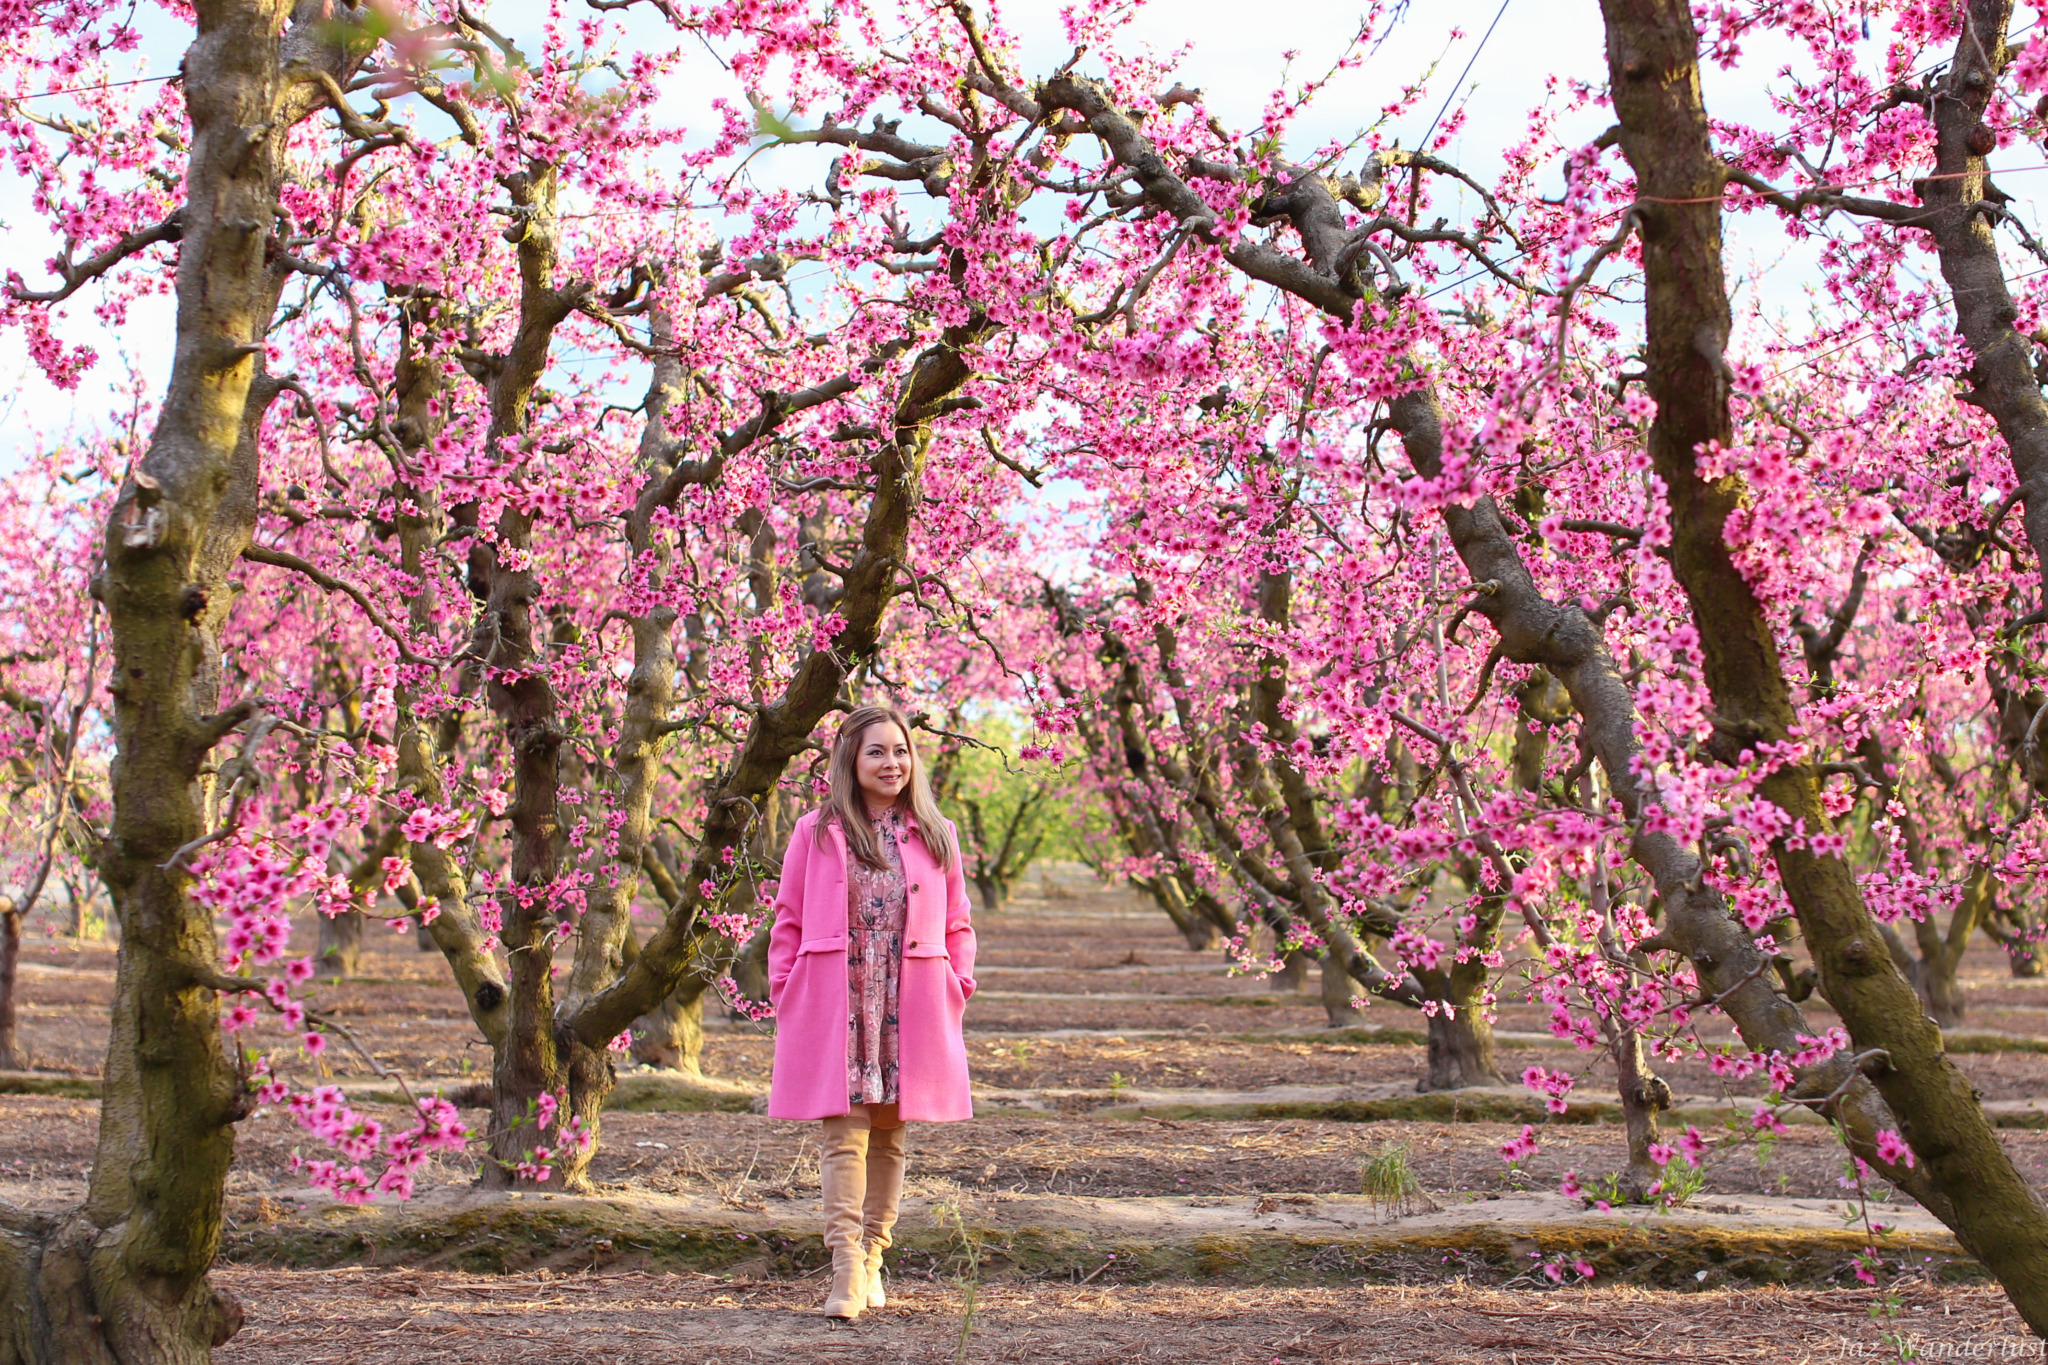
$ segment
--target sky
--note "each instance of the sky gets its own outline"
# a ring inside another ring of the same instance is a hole
[[[1413,147],[1449,98],[1466,99],[1469,117],[1448,155],[1483,181],[1492,179],[1502,149],[1520,137],[1529,110],[1542,102],[1552,77],[1605,81],[1605,59],[1596,0],[1414,0],[1361,68],[1339,75],[1299,126],[1302,146],[1349,134],[1372,121],[1403,85],[1430,74],[1428,95],[1389,131]],[[1294,79],[1320,74],[1358,24],[1359,8],[1346,0],[1272,0],[1251,7],[1238,0],[1152,0],[1134,24],[1133,35],[1165,53],[1187,47],[1180,69],[1228,124],[1251,123],[1294,57]],[[17,332],[0,330],[0,468],[8,452],[102,422],[136,374],[146,393],[161,393],[169,362],[172,306],[168,298],[139,305],[118,335],[91,318],[91,288],[74,300],[59,332],[67,341],[93,344],[101,359],[74,392],[55,390],[29,362]],[[38,281],[53,245],[29,207],[25,182],[0,168],[0,265]],[[1797,308],[1812,272],[1774,233],[1749,242],[1731,221],[1731,274],[1750,263],[1768,267],[1764,287],[1781,307]],[[1706,72],[1708,107],[1720,117],[1766,122],[1765,88],[1757,73],[1775,70],[1786,56],[1754,44],[1740,73]],[[1002,13],[1022,42],[1021,64],[1026,72],[1050,71],[1068,56],[1054,0],[1011,0]],[[738,92],[710,55],[693,48],[665,100],[667,116],[708,125],[711,98]],[[142,55],[151,73],[175,68],[183,36],[162,23],[146,32]],[[533,31],[541,5],[501,0],[487,12],[516,36]],[[1562,130],[1568,142],[1591,140],[1607,122],[1597,110]],[[764,173],[815,177],[812,169],[788,162]],[[648,33],[674,39],[647,14]]]

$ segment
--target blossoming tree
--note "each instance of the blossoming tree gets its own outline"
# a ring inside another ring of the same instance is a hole
[[[289,912],[381,917],[432,939],[494,1057],[484,1182],[580,1186],[632,1030],[686,1057],[689,1012],[745,952],[792,808],[814,796],[822,725],[866,696],[1004,702],[1034,721],[1033,761],[1086,763],[1139,875],[1189,936],[1320,958],[1333,1014],[1359,989],[1428,1017],[1433,1085],[1493,1081],[1490,1006],[1517,989],[1620,1075],[1636,1195],[1699,1140],[1663,1141],[1658,1055],[1705,1057],[1835,1121],[1852,1151],[1945,1219],[2042,1327],[2048,1215],[2007,1159],[1922,1008],[1952,1013],[1955,950],[2000,906],[2018,943],[2042,860],[2040,604],[2034,296],[2006,271],[1984,156],[2036,123],[2017,95],[2047,64],[2006,44],[2007,7],[1900,4],[1875,77],[1842,19],[1806,13],[1605,0],[1610,80],[1561,95],[1566,111],[1610,108],[1614,130],[1579,146],[1541,109],[1486,184],[1444,158],[1456,115],[1424,146],[1290,143],[1320,80],[1276,91],[1255,128],[1232,129],[1099,9],[1064,15],[1075,57],[1032,80],[998,18],[965,5],[556,6],[523,45],[470,7],[219,0],[171,12],[194,32],[178,83],[122,85],[125,10],[66,0],[5,35],[6,136],[64,246],[43,278],[11,277],[2,316],[60,383],[90,364],[49,321],[90,288],[109,322],[167,281],[178,299],[175,363],[146,442],[95,446],[87,492],[8,506],[54,548],[9,572],[8,751],[46,794],[45,869],[69,820],[104,821],[92,856],[124,931],[94,1191],[77,1212],[0,1220],[0,1359],[204,1359],[236,1313],[206,1282],[236,1118],[279,1105],[335,1149],[310,1174],[341,1199],[406,1194],[419,1165],[466,1136],[434,1099],[391,1132],[306,1078],[306,1058],[348,1037],[304,1002],[316,963],[290,944]],[[1840,312],[1801,329],[1732,310],[1720,234],[1727,213],[1826,238],[1822,273]],[[1787,91],[1781,129],[1714,124],[1696,74],[1759,24],[1797,39],[1824,77]],[[657,94],[697,37],[718,43],[746,96],[698,130],[668,121]],[[75,793],[86,683],[105,668],[108,810]],[[1927,248],[1952,282],[1953,330],[1891,268]],[[1525,1077],[1561,1108],[1571,1076]],[[1382,12],[1332,62],[1353,66]]]

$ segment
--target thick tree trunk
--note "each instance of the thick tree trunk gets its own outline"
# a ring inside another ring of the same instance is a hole
[[[19,1043],[18,1028],[17,985],[21,938],[21,916],[9,902],[0,909],[0,1070],[18,1070],[27,1068],[29,1062]]]
[[[1648,1148],[1659,1139],[1658,1114],[1671,1106],[1672,1095],[1668,1085],[1651,1070],[1640,1033],[1633,1029],[1615,1029],[1609,1047],[1616,1064],[1618,1085],[1628,1147],[1628,1163],[1620,1179],[1622,1191],[1631,1202],[1644,1202],[1660,1177],[1660,1168],[1652,1159]]]
[[[1163,869],[1157,876],[1132,879],[1133,884],[1148,895],[1162,910],[1182,935],[1191,950],[1199,952],[1213,948],[1220,940],[1220,933],[1208,920],[1189,911],[1177,880]],[[1130,840],[1126,839],[1126,846],[1138,851]]]
[[[1879,932],[1898,970],[1909,980],[1928,1016],[1944,1029],[1959,1026],[1965,1021],[1967,1000],[1958,977],[1961,952],[1950,952],[1942,935],[1929,924],[1914,924],[1920,952],[1916,955],[1893,925],[1878,925]],[[1964,906],[1959,906],[1956,915],[1965,917],[1963,927],[1966,931],[1975,917],[1967,914],[1967,897]]]
[[[1307,989],[1310,965],[1313,959],[1308,953],[1294,949],[1281,955],[1281,967],[1271,977],[1273,984],[1279,989],[1291,992],[1300,992]]]
[[[211,914],[193,903],[180,851],[207,833],[211,786],[201,775],[211,750],[252,715],[252,706],[221,707],[220,635],[236,593],[227,580],[255,527],[261,414],[280,386],[262,373],[261,347],[286,271],[271,261],[281,155],[290,128],[322,99],[314,82],[283,82],[286,60],[347,77],[340,55],[323,45],[333,7],[305,0],[288,33],[284,0],[211,0],[196,6],[196,34],[182,65],[191,129],[176,285],[177,317],[172,370],[156,427],[112,507],[93,593],[106,610],[112,647],[112,818],[98,864],[121,927],[97,1145],[87,1200],[78,1211],[46,1219],[0,1209],[0,1365],[203,1365],[240,1324],[240,1310],[210,1284],[235,1121],[246,1112],[247,1093],[223,1046],[213,981],[219,960]]]
[[[34,1214],[0,1203],[0,1361],[0,1365],[207,1365],[213,1348],[226,1343],[242,1326],[242,1308],[232,1296],[212,1288],[205,1278],[158,1279],[145,1267],[128,1265],[103,1245],[120,1230],[103,1226],[85,1210],[61,1215]]]
[[[105,937],[107,925],[106,912],[94,889],[98,884],[96,875],[89,872],[83,877],[83,884],[65,878],[67,909],[65,935],[71,938],[85,940],[99,940]]]
[[[334,916],[318,915],[315,959],[318,972],[323,979],[339,980],[356,976],[359,970],[367,916],[359,910],[350,910]]]
[[[645,870],[659,873],[663,895],[678,891],[651,844],[653,794],[667,740],[665,726],[676,692],[677,664],[672,635],[678,614],[672,606],[662,605],[628,619],[633,641],[633,664],[612,758],[623,819],[616,832],[611,872],[586,909],[563,1003],[565,1016],[614,981],[639,952],[630,919]],[[652,533],[652,517],[668,497],[675,464],[665,417],[684,379],[681,361],[668,354],[657,359],[645,401],[640,457],[645,477],[626,528],[635,572],[654,590],[663,582],[666,556]],[[633,1022],[630,1054],[644,1063],[701,1075],[703,980],[694,978],[678,985]],[[586,1063],[584,1072],[596,1092],[576,1097],[590,1110],[593,1140],[596,1134],[597,1111],[615,1076],[608,1060],[602,1073]],[[671,316],[658,309],[650,322],[658,346],[674,336]],[[591,1050],[565,1028],[562,1045],[574,1056]],[[763,525],[757,521],[752,530],[760,556]]]
[[[1477,1009],[1459,1008],[1454,1011],[1440,1010],[1427,1016],[1427,1072],[1416,1085],[1418,1093],[1504,1084],[1505,1078],[1498,1064],[1493,1029]]]
[[[467,564],[470,590],[479,603],[473,652],[484,671],[486,696],[500,723],[512,766],[508,887],[499,899],[509,1009],[503,1036],[493,1040],[493,1102],[487,1136],[486,1184],[510,1183],[541,1164],[550,1172],[543,1183],[565,1189],[587,1189],[585,1170],[594,1147],[597,1117],[613,1076],[606,1040],[582,1043],[558,1028],[552,951],[559,915],[551,896],[560,866],[560,752],[565,739],[558,698],[545,667],[536,622],[544,596],[531,554],[534,519],[515,503],[505,504],[489,534],[471,536]],[[535,158],[499,177],[524,225],[517,237],[520,284],[517,326],[488,383],[489,434],[493,442],[514,442],[530,429],[533,398],[546,367],[554,329],[573,311],[574,300],[556,288],[558,178],[553,165]],[[592,1138],[578,1148],[530,1124],[544,1095],[553,1096],[562,1116],[583,1119]],[[543,1146],[553,1153],[552,1161],[535,1163],[531,1153]],[[457,512],[471,522],[480,509],[469,503]]]
[[[1568,696],[1549,670],[1538,667],[1516,691],[1519,717],[1515,728],[1511,764],[1514,784],[1518,789],[1532,792],[1540,789],[1549,756],[1549,728],[1569,722],[1573,714]]]
[[[641,1016],[634,1025],[630,1056],[645,1065],[684,1073],[693,1077],[702,1076],[701,1058],[704,1040],[702,1023],[706,990],[703,981],[692,979],[668,996],[657,1008]]]
[[[1424,1011],[1427,1024],[1427,1071],[1416,1087],[1421,1092],[1505,1084],[1507,1079],[1498,1062],[1493,1030],[1481,1007],[1481,998],[1487,988],[1489,971],[1476,953],[1465,960],[1439,969],[1415,973],[1422,987],[1440,1006],[1435,1012]]]
[[[1996,230],[2000,220],[1983,208],[2006,197],[1992,183],[1979,138],[1987,109],[2000,89],[1999,75],[2015,52],[2007,40],[2013,0],[1966,0],[1961,13],[1963,24],[1947,71],[1931,80],[1932,97],[1926,108],[1936,131],[1936,173],[1913,183],[1924,207],[1854,201],[1855,210],[1931,233],[1954,308],[1955,323],[1974,355],[1964,399],[1992,417],[2005,444],[2024,509],[2024,527],[2044,588],[2048,588],[2048,402],[2035,371],[2033,348],[2014,326],[2021,315],[2012,298]],[[2012,745],[2024,779],[2048,796],[2048,755]]]
[[[1322,960],[1319,973],[1321,1000],[1326,1013],[1326,1026],[1332,1028],[1349,1027],[1357,1023],[1354,984],[1342,964],[1327,955]]]
[[[397,887],[399,902],[421,917],[414,936],[440,952],[450,967],[471,1018],[493,1050],[494,1067],[508,1036],[511,1005],[504,967],[491,948],[480,917],[470,902],[464,862],[439,843],[423,841],[406,844],[414,883]],[[393,382],[398,414],[391,428],[409,456],[427,447],[445,423],[447,403],[440,360],[421,339],[439,320],[434,316],[443,301],[429,295],[407,297],[399,306],[400,344]],[[459,720],[447,715],[437,720],[420,715],[420,693],[434,690],[435,682],[411,683],[403,671],[394,693],[397,762],[394,786],[415,804],[444,808],[450,801],[442,763],[460,737]],[[394,488],[401,571],[419,587],[407,600],[407,629],[414,640],[436,641],[440,628],[435,557],[449,519],[431,486]],[[504,1171],[486,1159],[478,1177],[487,1186],[504,1182]],[[471,657],[463,665],[472,684],[480,663]],[[431,919],[424,913],[427,902],[434,908]]]
[[[2015,978],[2028,979],[2041,977],[2048,968],[2044,961],[2039,941],[2032,938],[2017,938],[2003,944],[2008,957],[2010,975]]]
[[[1915,990],[1925,1006],[1928,1014],[1940,1027],[1947,1028],[1960,1026],[1966,1019],[1966,999],[1958,981],[1955,961],[1923,960],[1918,963],[1911,979]]]
[[[1739,761],[1759,742],[1786,743],[1797,719],[1773,632],[1750,587],[1730,558],[1724,524],[1743,492],[1732,478],[1709,483],[1696,472],[1696,453],[1712,441],[1732,442],[1730,373],[1724,355],[1730,323],[1721,255],[1721,194],[1728,172],[1716,155],[1700,94],[1696,30],[1686,0],[1603,0],[1612,95],[1623,151],[1636,174],[1644,249],[1647,388],[1659,406],[1648,439],[1651,458],[1669,493],[1673,572],[1687,595],[1705,655],[1705,679],[1716,709],[1716,755]],[[2034,1331],[2048,1331],[2048,1210],[2009,1158],[1964,1076],[1943,1052],[1941,1035],[1892,961],[1846,862],[1780,841],[1771,852],[1819,971],[1822,988],[1870,1064],[1878,1087],[1945,1206],[1934,1209],[2001,1282]],[[1793,829],[1816,835],[1832,830],[1810,762],[1782,765],[1760,783],[1759,793],[1791,817]],[[2048,532],[2048,498],[2028,507]]]
[[[974,877],[975,886],[984,911],[990,913],[1002,910],[1009,899],[1007,884],[977,867]]]

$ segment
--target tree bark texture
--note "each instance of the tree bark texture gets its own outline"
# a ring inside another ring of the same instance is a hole
[[[1617,1029],[1610,1041],[1610,1052],[1614,1057],[1628,1149],[1628,1163],[1620,1178],[1621,1191],[1632,1201],[1646,1201],[1664,1172],[1650,1157],[1649,1147],[1659,1140],[1658,1114],[1669,1108],[1673,1097],[1668,1084],[1653,1073],[1639,1031],[1631,1028]]]
[[[1326,955],[1319,972],[1319,983],[1321,999],[1326,1015],[1326,1028],[1348,1028],[1356,1023],[1356,995],[1353,982],[1341,963],[1332,962]]]
[[[2043,580],[2043,604],[2048,606],[2048,401],[2043,398],[2030,342],[2015,327],[2018,316],[1998,250],[1994,217],[1983,210],[1998,198],[1984,158],[1969,149],[1996,86],[1996,76],[2013,54],[2007,38],[2013,7],[2009,0],[1970,0],[1963,12],[1965,24],[1947,71],[1929,86],[1929,114],[1936,130],[1936,174],[1916,185],[1924,209],[1893,219],[1930,232],[1951,297],[1957,328],[1975,356],[1967,399],[1992,417],[2007,447],[2024,511],[2024,528]],[[2034,977],[2043,972],[2035,917],[2021,906],[2008,910],[2010,931],[1998,927],[1996,911],[1985,914],[1983,927],[2007,949],[2014,977]],[[2048,761],[2022,741],[2029,715],[2019,718],[2005,705],[2008,747],[2023,778],[2039,792],[2048,791]],[[2028,701],[2044,706],[2048,699],[2029,692]]]
[[[658,855],[650,847],[653,795],[666,742],[665,723],[676,693],[677,661],[671,633],[678,614],[665,606],[629,619],[633,643],[633,665],[611,764],[625,818],[618,831],[613,879],[595,889],[564,1004],[569,1011],[617,978],[635,945],[630,919],[644,867],[658,864]],[[627,526],[636,571],[655,587],[662,577],[666,558],[651,532],[651,518],[669,481],[667,409],[684,380],[681,362],[670,354],[657,357],[644,405],[641,462],[648,475]],[[630,1055],[643,1064],[701,1074],[703,981],[687,980],[634,1022]],[[650,323],[656,349],[670,345],[674,322],[659,310]],[[680,890],[664,875],[664,903],[673,904]]]
[[[400,900],[419,919],[414,933],[447,961],[471,1018],[497,1057],[509,1033],[510,998],[504,966],[487,946],[482,921],[470,899],[464,860],[456,851],[433,841],[406,842],[413,884],[399,888]],[[397,762],[394,775],[397,793],[417,806],[444,807],[449,799],[443,764],[460,734],[460,715],[423,716],[419,704],[422,693],[433,691],[429,669],[417,664],[400,671],[394,693]],[[441,427],[446,399],[439,360],[424,354],[420,339],[440,301],[428,295],[406,300],[400,308],[400,347],[392,383],[397,412],[390,429],[409,458],[428,445]],[[409,635],[416,640],[436,638],[438,604],[431,561],[450,520],[431,489],[400,484],[394,490],[400,567],[419,588],[407,601]],[[496,1169],[487,1162],[481,1178],[488,1182]],[[466,677],[474,677],[475,660],[465,660]]]
[[[577,1046],[557,1036],[551,943],[559,910],[552,902],[560,864],[559,757],[565,734],[535,618],[540,588],[532,567],[532,516],[508,502],[490,534],[472,535],[468,555],[469,590],[479,603],[474,654],[486,677],[485,696],[499,721],[512,764],[508,885],[499,899],[509,1009],[503,1036],[493,1040],[493,1100],[487,1136],[490,1159],[482,1174],[486,1184],[510,1183],[510,1171],[537,1145],[555,1150],[550,1184],[582,1189],[591,1148],[561,1144],[528,1123],[542,1093],[563,1093],[563,1119],[576,1118],[592,1133],[611,1080],[611,1060],[603,1047]],[[520,283],[517,327],[505,352],[492,358],[486,378],[490,446],[510,466],[518,462],[555,330],[572,313],[575,289],[557,287],[558,181],[554,167],[536,159],[499,177],[518,215],[505,235],[516,244]],[[470,520],[477,510],[467,505],[459,511]]]
[[[693,1077],[702,1076],[703,1024],[706,985],[701,978],[687,978],[654,1009],[641,1016],[634,1026],[634,1036],[629,1052],[633,1059],[648,1066],[680,1072]]]
[[[367,916],[361,911],[352,909],[332,916],[319,915],[316,930],[315,962],[321,979],[337,981],[355,976],[359,973]]]
[[[2032,345],[2014,326],[2018,318],[1998,250],[1995,215],[1986,211],[1997,197],[1984,158],[1969,149],[1997,85],[1996,77],[2011,55],[2006,38],[2013,7],[2011,0],[1967,0],[1962,13],[1966,22],[1945,75],[1932,84],[1929,114],[1936,130],[1936,174],[1915,184],[1923,209],[1888,206],[1888,216],[1932,233],[1943,278],[1950,288],[1956,325],[1975,357],[1966,398],[1993,418],[2008,449],[2022,502],[2027,539],[2048,586],[2048,581],[2048,408],[2034,369]],[[2048,786],[2048,770],[2021,774],[2031,782]],[[2048,769],[2048,759],[2036,759],[2037,767]]]
[[[20,1045],[18,1034],[17,984],[22,930],[22,916],[11,902],[0,902],[0,1070],[21,1070],[29,1065],[27,1055]]]
[[[95,594],[107,613],[112,650],[113,814],[98,864],[121,928],[97,1150],[85,1205],[47,1218],[0,1207],[0,1365],[201,1365],[239,1327],[240,1309],[207,1280],[221,1234],[221,1195],[246,1092],[223,1047],[215,993],[204,984],[218,968],[212,917],[193,904],[179,850],[208,832],[210,752],[252,709],[221,704],[220,635],[234,596],[226,577],[254,532],[259,424],[279,385],[262,373],[261,344],[286,274],[267,258],[286,135],[322,98],[316,85],[283,77],[291,65],[343,72],[346,60],[318,31],[333,7],[305,0],[288,30],[286,0],[201,0],[183,68],[191,131],[176,287],[177,311],[172,371],[149,446],[122,487],[107,524]]]
[[[1612,98],[1624,152],[1636,176],[1644,260],[1647,386],[1659,409],[1649,435],[1650,456],[1670,498],[1674,574],[1687,595],[1703,647],[1705,677],[1717,714],[1716,753],[1734,761],[1758,743],[1787,741],[1797,716],[1774,636],[1761,606],[1731,558],[1723,529],[1743,490],[1732,477],[1708,482],[1695,469],[1695,453],[1711,441],[1732,442],[1729,371],[1724,355],[1730,324],[1722,261],[1720,200],[1728,169],[1714,153],[1699,85],[1697,34],[1685,0],[1603,0]],[[2035,1332],[2048,1331],[2048,1209],[2013,1165],[1907,980],[1898,972],[1845,861],[1781,839],[1773,847],[1777,867],[1819,971],[1821,988],[1840,1015],[1940,1200],[1930,1205],[1969,1250],[1996,1275]],[[1758,788],[1808,835],[1831,831],[1811,762],[1780,765]]]
[[[1504,1084],[1506,1079],[1498,1061],[1493,1028],[1474,1003],[1468,1003],[1426,1014],[1427,1066],[1425,1075],[1416,1083],[1417,1092],[1425,1092]]]
[[[1110,696],[1115,735],[1109,735],[1084,711],[1077,719],[1077,731],[1099,762],[1111,771],[1121,765],[1128,780],[1111,788],[1110,813],[1125,847],[1137,858],[1162,862],[1160,873],[1140,881],[1194,950],[1203,951],[1237,930],[1233,915],[1191,870],[1181,846],[1186,830],[1171,814],[1175,789],[1186,795],[1188,767],[1159,752],[1151,742],[1143,675],[1136,655],[1113,631],[1104,633],[1099,655],[1105,667],[1115,667],[1117,679]],[[1056,600],[1052,603],[1063,633],[1073,628],[1068,603]],[[1149,584],[1138,582],[1141,601],[1150,594]],[[1061,683],[1063,698],[1073,696]]]

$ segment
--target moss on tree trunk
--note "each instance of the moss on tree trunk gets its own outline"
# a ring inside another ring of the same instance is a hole
[[[19,1042],[18,1027],[17,986],[21,939],[21,916],[10,903],[0,910],[0,1069],[13,1070],[25,1069],[28,1063]]]
[[[1684,590],[1703,646],[1705,679],[1716,709],[1715,756],[1740,762],[1757,743],[1787,741],[1797,718],[1773,633],[1751,587],[1731,560],[1724,524],[1744,492],[1736,479],[1702,479],[1694,459],[1710,442],[1733,443],[1730,372],[1724,353],[1731,324],[1722,264],[1721,196],[1728,170],[1717,155],[1700,93],[1697,34],[1685,0],[1603,0],[1612,98],[1624,153],[1636,174],[1647,324],[1644,364],[1647,388],[1659,407],[1649,432],[1650,459],[1669,492],[1673,572]],[[1772,849],[1780,877],[1817,964],[1821,983],[1939,1197],[1935,1210],[2005,1285],[2016,1307],[2038,1333],[2048,1329],[2048,1210],[2002,1148],[1967,1079],[1943,1053],[1941,1035],[1888,952],[1846,861],[1811,849],[1803,838],[1781,838]],[[1781,765],[1759,783],[1758,793],[1790,816],[1794,833],[1809,836],[1831,833],[1811,759]]]

